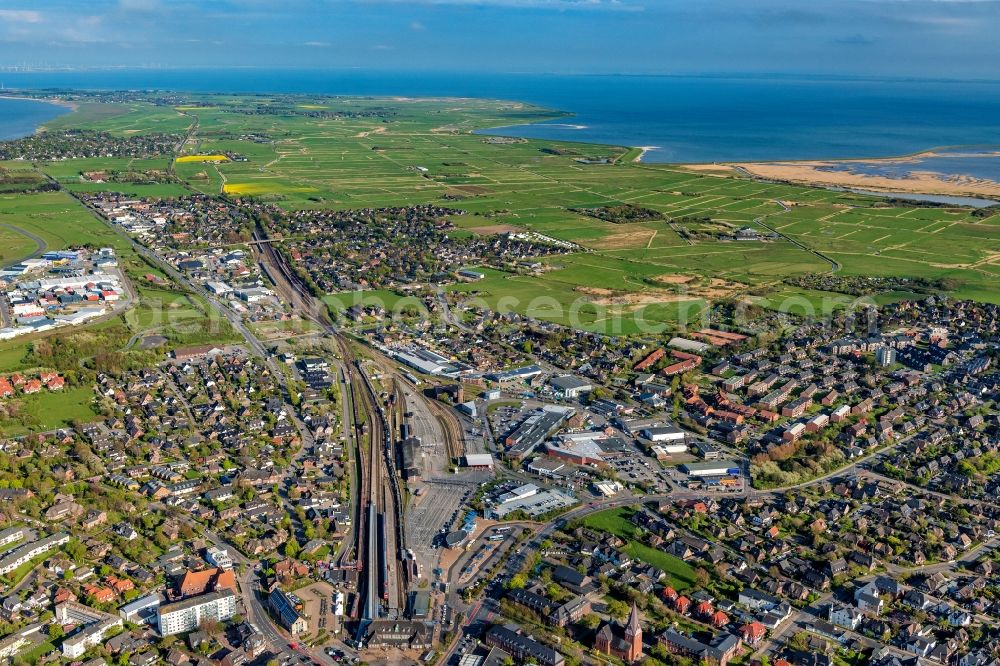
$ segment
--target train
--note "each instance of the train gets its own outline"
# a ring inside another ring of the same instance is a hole
[[[385,517],[384,513],[379,513],[377,518],[379,535],[379,551],[380,579],[379,583],[382,601],[388,602],[389,598],[389,581],[387,543],[385,529]]]
[[[415,376],[411,373],[407,372],[403,372],[402,376],[414,386],[420,386],[422,382],[420,379]]]

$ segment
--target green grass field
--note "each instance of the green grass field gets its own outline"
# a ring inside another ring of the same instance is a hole
[[[94,394],[90,386],[70,387],[56,392],[43,391],[35,395],[14,398],[22,407],[15,418],[0,420],[0,431],[6,436],[19,436],[30,432],[47,431],[70,425],[75,421],[89,422],[96,416],[93,407]]]
[[[36,248],[36,243],[13,225],[9,227],[5,226],[0,226],[0,266],[5,266],[16,263],[20,260],[34,252]]]
[[[40,193],[9,195],[0,196],[0,224],[7,224],[31,233],[43,239],[50,249],[60,249],[72,246],[90,245],[94,247],[110,246],[127,255],[131,255],[130,245],[108,227],[94,218],[91,213],[65,192],[45,192]]]
[[[79,111],[53,120],[51,127],[76,126],[124,135],[140,132],[186,132],[196,120],[198,154],[239,153],[247,160],[208,164],[197,161],[176,163],[176,173],[195,191],[264,198],[286,208],[352,208],[434,203],[461,209],[456,236],[525,229],[579,244],[582,252],[548,260],[549,270],[535,276],[492,273],[480,283],[455,285],[452,289],[489,306],[598,331],[629,334],[672,327],[696,317],[713,301],[774,290],[762,303],[769,308],[797,302],[805,312],[822,300],[823,307],[842,307],[821,293],[795,293],[780,283],[785,277],[830,271],[831,264],[783,239],[762,243],[726,243],[710,238],[687,241],[664,221],[616,225],[576,212],[572,209],[630,204],[656,210],[671,219],[709,217],[715,227],[736,229],[762,218],[784,234],[835,259],[843,275],[909,276],[954,279],[958,296],[1000,303],[1000,293],[994,286],[1000,274],[1000,215],[979,220],[966,209],[889,207],[872,197],[798,186],[757,182],[733,174],[699,172],[675,166],[633,163],[633,149],[555,141],[494,141],[471,130],[558,117],[550,111],[522,104],[484,100],[416,100],[327,97],[253,97],[252,102],[234,95],[193,95],[181,106],[84,104]],[[123,189],[134,195],[165,196],[182,193],[183,185],[127,185],[82,183],[78,175],[84,169],[128,167],[129,159],[64,160],[41,168],[73,190]],[[726,279],[729,285],[684,299],[672,298],[657,277],[678,274]],[[275,113],[240,113],[248,105],[273,105]],[[141,160],[133,168],[158,168],[165,159]],[[333,310],[344,308],[344,294],[327,299]],[[614,164],[584,164],[583,158],[610,158]],[[306,111],[336,112],[332,117],[304,117]],[[591,288],[610,290],[609,294],[586,293]],[[399,297],[379,296],[395,304]],[[787,211],[778,202],[793,203]]]
[[[689,588],[695,581],[695,570],[685,562],[677,557],[635,541],[630,541],[624,549],[630,556],[647,564],[658,568],[666,573],[669,584],[679,591]]]
[[[627,542],[624,551],[637,560],[658,568],[666,573],[670,584],[678,591],[691,587],[695,580],[695,573],[692,567],[677,557],[646,545],[637,540],[640,531],[629,519],[635,511],[627,506],[597,512],[586,517],[581,521],[585,527],[615,535]]]
[[[588,515],[581,521],[585,527],[612,534],[624,539],[635,538],[638,534],[638,530],[630,519],[635,510],[629,507],[620,507],[618,508],[608,509]]]

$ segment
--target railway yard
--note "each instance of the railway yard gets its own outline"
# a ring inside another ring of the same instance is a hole
[[[996,263],[996,210],[922,205],[632,161],[638,150],[472,135],[471,127],[550,117],[543,109],[482,101],[261,98],[93,93],[76,100],[94,119],[61,137],[65,152],[17,164],[57,190],[11,194],[12,220],[52,247],[17,270],[17,314],[80,308],[76,298],[113,299],[98,323],[0,340],[4,506],[3,655],[50,664],[56,651],[89,666],[106,651],[137,664],[210,660],[221,666],[388,664],[603,666],[620,663],[674,666],[711,653],[715,663],[816,665],[799,654],[822,640],[830,664],[978,664],[999,643],[996,558],[1000,479]],[[68,604],[94,608],[124,630],[79,650],[103,624],[62,623]],[[108,157],[74,158],[98,130],[118,137]],[[121,276],[127,299],[100,287],[98,262]],[[816,320],[832,293],[856,302]],[[580,323],[555,306],[583,305]],[[175,614],[196,606],[220,620]],[[705,318],[685,329],[688,304]],[[778,299],[813,305],[801,316]]]

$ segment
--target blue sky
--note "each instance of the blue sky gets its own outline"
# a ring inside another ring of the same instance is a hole
[[[585,73],[808,73],[875,76],[918,76],[1000,79],[1000,0],[3,0],[0,4],[0,66],[101,67],[133,66],[188,67],[246,66],[259,67],[348,68]]]

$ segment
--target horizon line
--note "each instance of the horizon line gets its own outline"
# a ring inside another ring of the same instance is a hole
[[[490,75],[534,77],[678,78],[783,79],[806,78],[827,81],[951,83],[982,84],[1000,84],[1000,78],[970,78],[892,74],[851,74],[808,72],[739,72],[717,71],[691,72],[657,72],[527,71],[491,69],[478,70],[423,68],[372,68],[350,67],[342,68],[289,65],[216,65],[210,66],[188,65],[123,65],[40,67],[28,68],[16,65],[0,65],[0,75],[13,75],[65,74],[95,72],[199,72],[242,70],[246,71],[294,71],[324,73],[355,73],[388,74],[394,73],[486,76]]]

